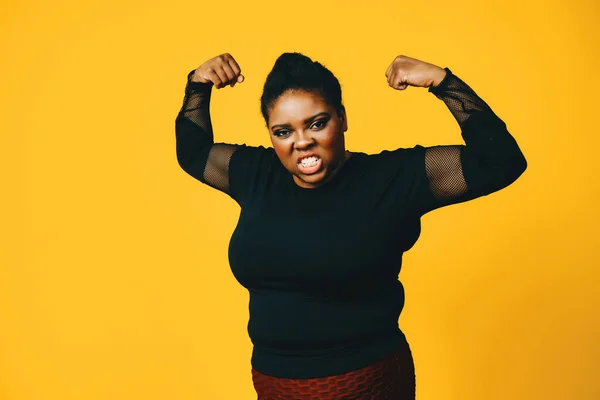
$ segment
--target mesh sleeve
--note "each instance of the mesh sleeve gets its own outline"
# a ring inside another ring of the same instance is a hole
[[[459,124],[462,128],[467,119],[475,112],[482,112],[494,114],[490,107],[474,92],[474,90],[452,72],[449,68],[445,68],[446,75],[442,81],[437,86],[429,88],[429,91],[444,102]]]
[[[444,102],[459,124],[465,145],[438,146],[424,148],[422,155],[426,192],[418,201],[419,214],[423,214],[441,206],[462,202],[492,193],[509,185],[517,179],[526,169],[527,163],[516,141],[508,131],[506,125],[476,93],[468,85],[446,68],[447,75],[438,86],[428,90]]]
[[[214,143],[212,127],[209,110],[212,84],[194,82],[190,79],[195,71],[191,71],[188,75],[183,104],[176,118],[176,150],[178,162],[182,169],[190,175],[204,183],[230,195],[229,174],[229,165],[232,155],[241,145],[222,143]]]

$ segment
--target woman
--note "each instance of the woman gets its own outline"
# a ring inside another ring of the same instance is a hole
[[[373,154],[345,150],[344,134],[349,126],[338,80],[326,67],[299,53],[284,53],[278,58],[265,83],[261,101],[261,109],[273,147],[237,145],[214,142],[209,107],[212,86],[218,89],[244,82],[240,67],[231,55],[224,54],[207,61],[188,75],[184,104],[176,119],[177,161],[188,174],[233,198],[242,209],[229,245],[229,260],[234,277],[250,292],[248,332],[253,344],[252,377],[259,399],[415,399],[415,374],[410,350],[397,322],[404,303],[404,290],[398,278],[403,253],[412,247],[420,234],[420,216],[435,209],[486,195],[512,184],[526,169],[526,160],[504,124],[481,98],[450,70],[405,56],[398,56],[385,72],[389,86],[400,91],[409,86],[423,87],[445,102],[460,126],[466,145],[401,148]]]

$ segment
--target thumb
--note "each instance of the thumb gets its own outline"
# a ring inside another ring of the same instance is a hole
[[[240,83],[244,81],[244,77],[241,73],[236,79],[236,81],[230,83],[230,86],[233,87],[238,83]]]

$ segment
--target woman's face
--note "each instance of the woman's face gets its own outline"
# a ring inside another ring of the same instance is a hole
[[[269,110],[269,120],[268,125],[271,141],[275,151],[285,168],[293,174],[293,178],[297,185],[306,188],[312,188],[322,185],[333,177],[349,156],[345,150],[344,133],[347,129],[347,121],[344,109],[339,116],[334,106],[328,105],[322,97],[318,94],[302,90],[288,90],[274,102]],[[304,162],[299,161],[304,158]]]

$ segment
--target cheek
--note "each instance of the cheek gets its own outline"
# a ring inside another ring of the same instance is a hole
[[[274,150],[276,154],[284,165],[288,164],[292,162],[290,155],[291,144],[284,141],[278,140],[276,137],[275,139],[271,138],[271,142]]]
[[[324,137],[320,144],[321,144],[322,147],[329,149],[336,147],[336,142],[337,144],[338,139],[337,135],[327,135],[329,136]]]
[[[340,133],[338,127],[337,127],[323,131],[323,134],[319,140],[319,145],[328,150],[336,149],[339,145],[342,133]]]

